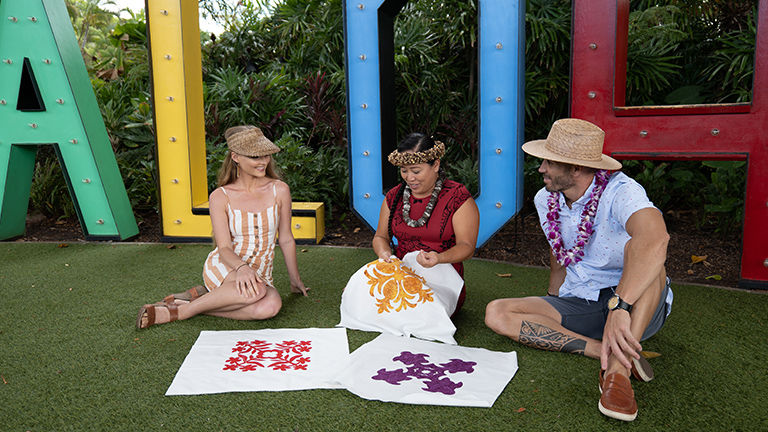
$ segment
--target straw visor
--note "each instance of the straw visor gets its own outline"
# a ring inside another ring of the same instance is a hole
[[[601,128],[587,121],[576,119],[568,118],[558,120],[553,124],[547,138],[543,140],[536,140],[525,143],[522,148],[524,152],[536,157],[543,159],[599,169],[618,170],[622,166],[620,162],[602,153],[605,133]]]
[[[248,125],[231,127],[225,131],[225,137],[229,150],[235,153],[246,156],[253,157],[270,155],[279,152],[280,148],[266,138],[261,130],[254,126]]]

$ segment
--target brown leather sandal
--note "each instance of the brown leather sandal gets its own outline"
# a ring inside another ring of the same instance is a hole
[[[163,300],[163,302],[169,304],[173,304],[175,300],[193,301],[195,299],[209,292],[204,286],[198,285],[187,290],[181,293],[177,293],[166,296]]]
[[[153,304],[148,304],[141,307],[139,311],[136,323],[137,329],[143,329],[155,325],[155,320],[156,316],[155,309],[158,307],[168,308],[170,314],[170,318],[168,322],[172,322],[178,320],[178,305],[165,303],[157,303]],[[146,314],[147,321],[143,327],[142,325],[142,319]]]

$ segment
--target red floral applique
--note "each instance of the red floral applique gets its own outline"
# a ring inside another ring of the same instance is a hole
[[[303,355],[311,350],[311,341],[284,341],[280,343],[272,343],[261,340],[239,341],[231,352],[239,354],[227,360],[223,370],[229,370],[252,371],[258,368],[269,368],[283,371],[291,369],[296,370],[306,370],[311,357]]]

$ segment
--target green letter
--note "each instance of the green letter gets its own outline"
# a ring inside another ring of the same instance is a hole
[[[37,146],[49,144],[55,147],[86,239],[126,239],[138,234],[138,229],[84,63],[63,0],[0,0],[0,240],[23,235]]]

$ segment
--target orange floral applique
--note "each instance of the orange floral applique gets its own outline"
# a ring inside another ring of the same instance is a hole
[[[377,300],[378,313],[389,312],[393,309],[397,312],[412,307],[416,307],[419,302],[433,302],[433,291],[425,285],[425,280],[411,269],[403,264],[400,260],[393,258],[391,263],[376,260],[368,264],[364,273],[370,286],[370,295]]]

